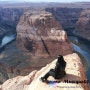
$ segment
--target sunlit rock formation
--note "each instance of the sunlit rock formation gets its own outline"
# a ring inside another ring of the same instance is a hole
[[[77,83],[81,81],[81,82],[85,80],[87,80],[85,73],[85,71],[81,61],[78,55],[74,53],[75,54],[71,54],[64,56],[64,58],[67,63],[66,69],[65,70],[67,74],[66,75],[66,76],[59,80],[56,80],[52,77],[51,76],[48,78],[49,82],[48,84],[46,83],[42,83],[44,82],[40,81],[40,77],[42,77],[46,73],[52,68],[54,68],[56,63],[57,59],[52,62],[38,71],[36,70],[35,70],[28,75],[26,76],[20,76],[10,79],[5,82],[4,83],[4,84],[0,86],[1,89],[0,90],[61,90],[59,89],[64,90],[69,90],[67,89],[72,90],[89,90],[88,83]],[[65,83],[65,81],[68,81],[66,80],[71,81],[70,83],[68,82]],[[73,81],[75,82],[72,82]]]
[[[33,57],[40,57],[41,59],[42,55],[44,57],[49,57],[47,56],[53,57],[58,55],[59,54],[65,55],[71,53],[72,53],[72,47],[70,42],[65,31],[63,30],[61,25],[60,24],[54,17],[51,13],[47,12],[38,12],[30,13],[32,12],[28,12],[24,14],[21,18],[17,26],[17,42],[20,48],[24,49],[22,50],[27,50],[33,55],[35,56]]]

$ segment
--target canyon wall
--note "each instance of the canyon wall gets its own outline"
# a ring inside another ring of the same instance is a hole
[[[77,36],[78,35],[89,40],[90,40],[90,9],[87,9],[82,11],[78,20],[76,24],[75,31],[77,32]]]
[[[68,34],[68,35],[72,35],[74,31],[74,34],[78,34],[77,35],[86,39],[90,40],[90,10],[88,7],[87,9],[83,8],[71,8],[73,7],[69,8],[59,8],[61,7],[55,8],[56,7],[52,8],[46,8],[45,10],[52,13],[55,17],[61,24],[65,31],[66,30]]]
[[[0,10],[0,43],[2,39],[5,35],[10,34],[16,34],[16,27],[20,18],[24,11],[24,9],[20,8],[7,8],[1,7]]]
[[[11,30],[11,31],[15,33],[15,30],[17,24],[20,17],[23,13],[25,10],[26,12],[28,8],[28,10],[33,10],[34,12],[34,9],[40,10],[45,9],[47,11],[51,12],[55,17],[59,22],[60,20],[60,24],[61,23],[63,28],[65,29],[63,30],[67,30],[71,32],[73,31],[71,30],[75,28],[76,21],[78,20],[80,14],[83,9],[89,8],[89,2],[88,4],[86,3],[81,3],[75,4],[77,3],[69,4],[65,4],[51,3],[47,4],[49,3],[41,3],[39,4],[35,3],[37,4],[31,3],[23,3],[17,4],[18,3],[14,4],[4,4],[0,5],[1,6],[0,11],[0,25],[1,29],[4,28],[5,30],[5,32],[3,30],[3,33],[0,32],[2,34],[1,37],[7,34],[6,33],[7,32],[8,32],[5,27],[13,27],[11,29],[14,27],[14,30]],[[9,31],[10,28],[8,28]]]
[[[22,4],[20,8],[19,6],[15,7],[17,6],[13,7],[14,6],[10,7],[9,6],[6,8],[2,7],[1,9],[0,7],[0,28],[3,28],[4,29],[3,33],[0,34],[3,34],[4,37],[4,33],[5,35],[7,31],[7,33],[10,32],[16,33],[15,31],[17,30],[15,29],[17,24],[18,24],[18,22],[22,14],[26,11],[27,11],[27,8],[29,9],[28,10],[32,10],[33,8],[33,10],[37,8],[37,10],[40,10],[45,9],[47,11],[52,13],[55,18],[59,21],[64,29],[64,30],[68,30],[68,31],[72,32],[72,31],[75,27],[76,21],[78,20],[80,13],[82,10],[81,8],[76,8],[76,7],[74,8],[70,7],[72,8],[67,7],[69,8],[56,7],[50,8],[48,5],[48,4],[42,8],[41,8],[38,6],[33,7],[30,3],[31,7],[31,9],[28,5],[28,7],[27,6],[23,7]],[[7,28],[10,27],[12,28]],[[48,6],[49,8],[47,8]],[[11,29],[13,30],[10,30]]]
[[[54,68],[56,63],[57,59],[52,62],[38,71],[36,70],[35,70],[28,75],[26,76],[20,76],[10,79],[5,82],[0,86],[0,90],[61,90],[59,89],[64,90],[88,90],[90,89],[88,85],[87,79],[85,73],[84,66],[83,66],[81,61],[78,55],[74,53],[72,54],[71,54],[64,56],[64,58],[67,64],[66,67],[65,72],[66,70],[66,76],[65,76],[61,79],[55,80],[51,75],[48,79],[48,83],[43,83],[45,82],[40,81],[40,78],[47,73],[50,69]],[[86,79],[86,83],[84,82]],[[66,83],[64,82],[67,81]],[[81,82],[83,83],[80,83]]]
[[[12,7],[3,8],[5,7],[0,8],[0,41],[2,40],[3,36],[4,36],[9,33],[14,33],[15,35],[16,31],[16,27],[21,16],[25,11],[30,10],[33,12],[32,9],[33,9],[37,11],[39,9],[42,10],[43,9],[44,9],[49,12],[51,12],[56,19],[57,20],[59,21],[64,29],[65,30],[70,33],[76,28],[77,30],[77,34],[78,32],[79,34],[80,30],[78,30],[81,26],[79,28],[79,24],[81,25],[80,23],[82,15],[80,15],[80,13],[83,14],[81,13],[82,11],[83,13],[83,8],[79,8],[75,7],[74,8],[70,7],[72,8],[68,7],[69,8],[62,7],[64,8],[60,7],[55,7],[51,8],[48,6],[50,8],[44,7],[40,9],[40,8],[41,7],[37,7],[38,8],[37,10],[35,9],[37,8],[32,6],[31,9],[28,5],[28,9],[26,6],[21,8],[19,6],[16,8],[17,7],[11,8]],[[89,24],[88,22],[87,26],[86,28],[89,29],[87,28],[88,26],[89,28]],[[89,10],[87,11],[84,10],[85,13],[86,11],[88,13]],[[89,31],[88,29],[87,34],[89,32]],[[83,36],[87,35],[86,34],[84,35]],[[76,23],[77,21],[77,25]],[[85,26],[84,24],[83,26]]]
[[[23,9],[15,8],[0,8],[0,24],[14,27],[16,28],[17,23],[18,23],[20,17],[23,13]]]
[[[84,9],[80,8],[71,8],[73,7],[69,8],[63,8],[65,7],[61,8],[60,7],[56,8],[55,7],[53,8],[46,8],[45,10],[52,13],[59,22],[60,20],[60,22],[62,26],[65,30],[69,30],[75,28],[76,21],[77,21],[80,15],[80,12]]]

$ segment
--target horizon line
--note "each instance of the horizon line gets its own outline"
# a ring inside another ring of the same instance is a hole
[[[12,1],[8,0],[10,1],[7,0],[5,1],[0,1],[1,2],[5,2],[18,3],[29,3],[27,2],[34,3],[86,3],[90,2],[90,1],[72,1],[68,2],[60,1],[62,2],[58,1]]]

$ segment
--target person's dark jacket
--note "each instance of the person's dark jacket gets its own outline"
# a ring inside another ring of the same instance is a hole
[[[55,67],[55,79],[61,78],[65,73],[66,62],[64,60],[62,56],[60,59],[59,57]]]

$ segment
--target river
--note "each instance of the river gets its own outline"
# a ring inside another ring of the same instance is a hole
[[[87,61],[85,62],[88,62],[88,66],[89,64],[87,71],[86,72],[88,80],[90,80],[90,54],[89,56],[90,50],[89,52],[90,48],[90,42],[79,37],[77,37],[69,36],[69,37],[72,42],[73,47],[75,51],[79,52],[81,54],[85,57]],[[2,42],[0,46],[0,49],[2,49],[2,47],[6,46],[6,45],[14,40],[15,40],[16,36],[15,38],[15,35],[11,35],[9,36],[5,36],[2,40]]]
[[[0,51],[4,50],[3,49],[3,47],[7,46],[6,45],[14,40],[15,40],[16,36],[17,35],[12,34],[14,35],[5,36],[2,40],[0,46]]]
[[[72,43],[74,50],[78,52],[85,57],[87,61],[85,62],[88,62],[88,69],[86,70],[86,74],[89,81],[90,79],[90,42],[79,37],[75,37],[71,36],[69,37],[70,39],[73,43]]]

